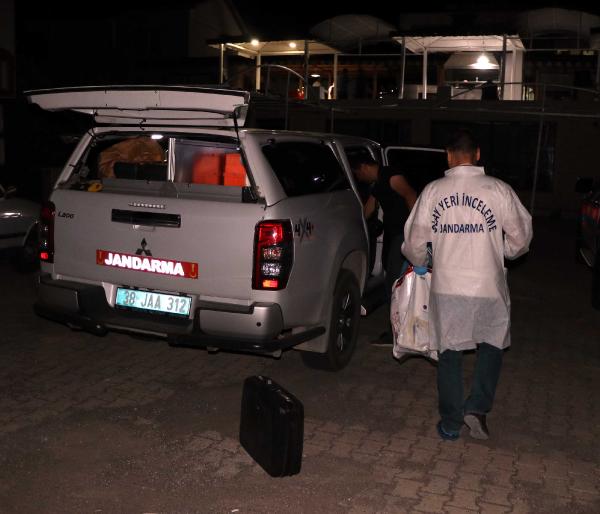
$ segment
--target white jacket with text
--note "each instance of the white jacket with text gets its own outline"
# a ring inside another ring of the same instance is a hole
[[[510,346],[510,300],[503,258],[514,259],[527,252],[532,238],[532,218],[511,187],[502,181],[486,175],[482,167],[463,165],[445,171],[445,177],[429,184],[420,195],[405,225],[405,239],[402,250],[407,259],[415,265],[425,265],[427,261],[427,243],[431,241],[433,262],[429,314],[432,347],[440,351],[473,349],[482,341],[499,348]]]

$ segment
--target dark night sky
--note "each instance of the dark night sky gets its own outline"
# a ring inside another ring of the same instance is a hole
[[[370,14],[391,21],[395,21],[402,12],[470,12],[484,10],[523,10],[547,7],[556,7],[577,10],[581,10],[600,15],[600,2],[588,0],[528,0],[502,0],[501,2],[488,0],[475,1],[457,0],[430,0],[426,2],[392,2],[386,1],[364,2],[345,2],[304,0],[287,4],[281,0],[268,0],[259,2],[255,0],[231,0],[244,13],[256,12],[258,4],[262,18],[281,18],[284,10],[289,12],[289,20],[308,21],[316,20],[317,22],[339,14]],[[295,5],[292,10],[289,5]]]
[[[426,2],[399,2],[380,0],[373,2],[306,0],[229,0],[244,14],[257,14],[264,20],[285,18],[286,22],[303,24],[320,21],[339,14],[369,14],[393,21],[403,12],[469,11],[490,10],[523,10],[544,7],[561,7],[567,9],[581,10],[600,15],[600,2],[589,0],[502,0],[501,2],[489,0],[472,1],[462,0],[430,0]],[[96,2],[83,2],[79,0],[54,0],[34,3],[16,2],[17,7],[24,15],[38,17],[61,17],[80,16],[86,12],[95,17],[112,12],[127,10],[166,10],[192,6],[200,0],[104,0]]]
[[[334,16],[344,14],[369,14],[380,18],[396,26],[402,13],[419,12],[435,12],[464,13],[466,19],[479,11],[523,11],[545,7],[552,7],[583,11],[600,15],[600,1],[580,0],[569,1],[565,0],[502,0],[501,2],[488,0],[473,1],[459,0],[430,0],[426,2],[399,2],[381,1],[356,3],[350,2],[303,0],[287,3],[283,0],[267,0],[259,2],[255,0],[232,0],[233,4],[237,7],[250,29],[256,28],[274,31],[278,35],[285,30],[290,37],[299,37],[314,25]]]

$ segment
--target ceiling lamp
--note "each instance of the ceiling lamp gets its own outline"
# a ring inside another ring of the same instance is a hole
[[[444,69],[463,69],[486,70],[496,70],[500,68],[498,62],[491,52],[456,52],[450,56],[444,65]]]
[[[478,58],[476,64],[478,66],[486,67],[490,65],[490,61],[488,56],[482,53]]]
[[[493,69],[498,69],[499,65],[494,56],[486,52],[482,52],[477,58],[477,59],[474,63],[470,65],[471,68],[476,69],[486,70]]]

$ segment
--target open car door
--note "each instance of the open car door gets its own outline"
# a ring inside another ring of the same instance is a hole
[[[444,176],[444,172],[448,169],[446,154],[445,150],[439,148],[427,147],[405,146],[390,146],[385,148],[384,157],[386,164],[395,168],[401,171],[411,185],[419,194],[428,183]]]

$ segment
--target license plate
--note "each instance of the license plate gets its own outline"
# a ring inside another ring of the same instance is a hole
[[[164,313],[180,316],[189,316],[191,305],[191,297],[169,294],[118,287],[115,302],[116,306],[139,310]]]

